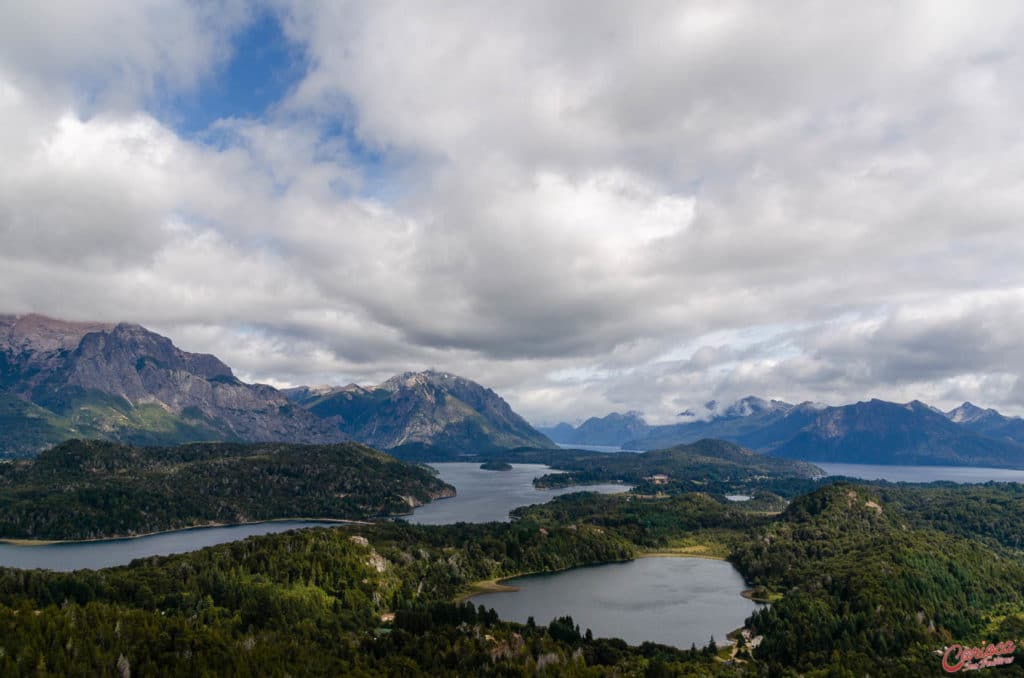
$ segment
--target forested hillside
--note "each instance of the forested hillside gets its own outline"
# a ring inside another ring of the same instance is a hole
[[[947,487],[881,487],[843,482],[798,498],[781,515],[758,514],[698,492],[663,498],[570,494],[549,504],[518,510],[514,523],[428,527],[383,523],[269,535],[168,558],[151,558],[126,567],[96,572],[58,573],[0,570],[0,672],[6,675],[36,674],[41,666],[54,673],[104,674],[126,665],[137,675],[243,675],[251,673],[305,675],[534,675],[544,667],[549,675],[810,675],[935,676],[941,671],[936,651],[951,643],[973,644],[1018,638],[1024,629],[1024,565],[1009,547],[963,536],[936,506],[957,510],[1000,488],[962,486],[957,500]],[[729,556],[759,594],[774,601],[747,621],[747,631],[762,638],[758,648],[740,647],[735,660],[712,648],[689,650],[593,638],[570,619],[536,620],[537,624],[504,623],[489,611],[453,602],[477,580],[625,559],[652,550]],[[999,508],[982,508],[979,521],[996,518]],[[1019,662],[998,675],[1022,675]]]
[[[353,519],[407,513],[412,507],[455,492],[427,469],[407,464],[359,444],[315,445],[213,443],[141,448],[100,441],[67,441],[31,460],[0,464],[0,538],[55,539],[84,539],[129,535],[215,523],[234,523],[290,517]]]

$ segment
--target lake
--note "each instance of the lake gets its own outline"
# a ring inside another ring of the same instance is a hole
[[[726,634],[740,627],[759,605],[740,595],[746,587],[742,576],[726,561],[695,558],[656,557],[639,559],[629,562],[577,568],[554,574],[522,577],[502,582],[521,589],[515,592],[481,593],[469,599],[475,604],[495,609],[502,619],[524,623],[531,615],[537,624],[545,625],[557,617],[571,615],[583,634],[590,627],[595,637],[618,637],[631,644],[652,641],[687,649],[694,643],[701,648],[713,636],[719,646],[727,643]]]
[[[429,525],[448,524],[459,522],[479,523],[495,521],[508,522],[510,511],[521,506],[544,503],[557,496],[573,492],[590,491],[604,493],[616,493],[628,491],[631,486],[616,484],[602,484],[553,489],[536,489],[532,483],[533,479],[553,471],[550,467],[540,464],[514,464],[511,471],[487,471],[479,468],[480,463],[452,462],[430,464],[444,481],[456,487],[457,495],[452,498],[438,500],[415,509],[413,514],[406,519],[412,523]]]
[[[892,482],[906,482],[923,483],[937,481],[950,481],[960,483],[982,483],[990,481],[1005,482],[1024,482],[1024,470],[981,467],[880,465],[820,462],[810,462],[820,467],[829,475],[838,475],[869,480],[886,480]]]
[[[572,449],[588,451],[592,451],[606,453],[641,453],[644,451],[638,450],[624,449],[617,446],[600,445],[578,444],[573,444],[555,443],[561,449]]]
[[[330,522],[291,520],[228,526],[194,528],[132,538],[35,545],[19,545],[0,542],[0,566],[22,568],[40,568],[61,571],[71,571],[77,569],[96,569],[126,564],[137,558],[188,552],[209,546],[240,540],[252,536],[309,527],[326,527],[338,524]]]
[[[0,542],[0,566],[23,568],[41,568],[62,571],[81,569],[95,569],[127,564],[138,558],[189,552],[213,545],[240,540],[251,536],[311,527],[328,527],[337,523],[321,521],[288,520],[230,526],[202,527],[131,538],[27,546]],[[537,464],[515,464],[510,472],[481,471],[478,463],[440,463],[433,465],[443,479],[457,488],[457,497],[440,500],[416,509],[408,521],[423,524],[444,524],[458,522],[509,521],[508,512],[520,506],[545,502],[555,496],[583,489],[604,492],[624,492],[629,486],[609,485],[574,487],[551,490],[536,490],[531,483],[534,478],[550,471],[548,466]]]

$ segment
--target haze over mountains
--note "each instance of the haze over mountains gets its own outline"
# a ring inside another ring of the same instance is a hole
[[[759,452],[781,457],[816,461],[881,464],[934,464],[1024,467],[1024,419],[1004,416],[992,409],[982,409],[968,402],[946,413],[918,401],[902,404],[873,400],[835,407],[804,403],[798,405],[751,396],[713,413],[710,419],[651,427],[636,412],[589,419],[578,427],[563,424],[543,430],[560,444],[621,445],[624,449],[653,450],[707,438],[729,440]]]

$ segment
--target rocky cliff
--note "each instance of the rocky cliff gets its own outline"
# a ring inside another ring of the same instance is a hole
[[[60,440],[75,437],[95,437],[139,444],[170,444],[189,441],[218,440],[329,443],[347,439],[337,428],[294,405],[279,391],[267,385],[242,383],[228,366],[212,355],[189,353],[176,348],[170,340],[138,325],[66,322],[35,315],[21,316],[0,316],[0,419],[4,424],[4,436],[0,438],[0,454],[24,454],[36,452]]]

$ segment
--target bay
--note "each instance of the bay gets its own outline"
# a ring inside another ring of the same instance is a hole
[[[584,485],[553,489],[538,489],[533,486],[532,479],[554,471],[550,467],[540,464],[513,464],[510,471],[482,471],[478,462],[447,462],[428,464],[438,472],[441,479],[455,487],[457,491],[456,497],[438,500],[417,508],[407,520],[412,523],[428,525],[452,524],[458,522],[477,523],[497,521],[509,522],[509,511],[519,507],[546,502],[557,496],[574,492],[589,491],[603,493],[616,493],[628,491],[631,486],[618,484]]]
[[[199,527],[128,538],[46,544],[23,544],[0,541],[0,566],[29,569],[38,568],[60,571],[102,568],[128,564],[134,559],[188,552],[257,535],[298,529],[339,525],[332,521],[302,520],[284,520],[239,525]],[[625,492],[629,486],[611,484],[540,490],[533,487],[532,479],[553,470],[542,464],[516,464],[511,471],[483,471],[477,463],[441,463],[433,465],[443,479],[457,487],[457,497],[436,501],[416,509],[413,515],[406,517],[410,522],[422,524],[448,524],[458,522],[509,521],[509,511],[520,506],[545,502],[556,496],[576,491]]]
[[[191,528],[131,538],[25,545],[10,542],[0,543],[0,566],[28,569],[37,568],[61,571],[72,571],[78,569],[96,569],[127,564],[138,558],[184,553],[215,545],[239,540],[252,536],[312,527],[329,527],[339,523],[322,521],[284,520],[238,525]]]

